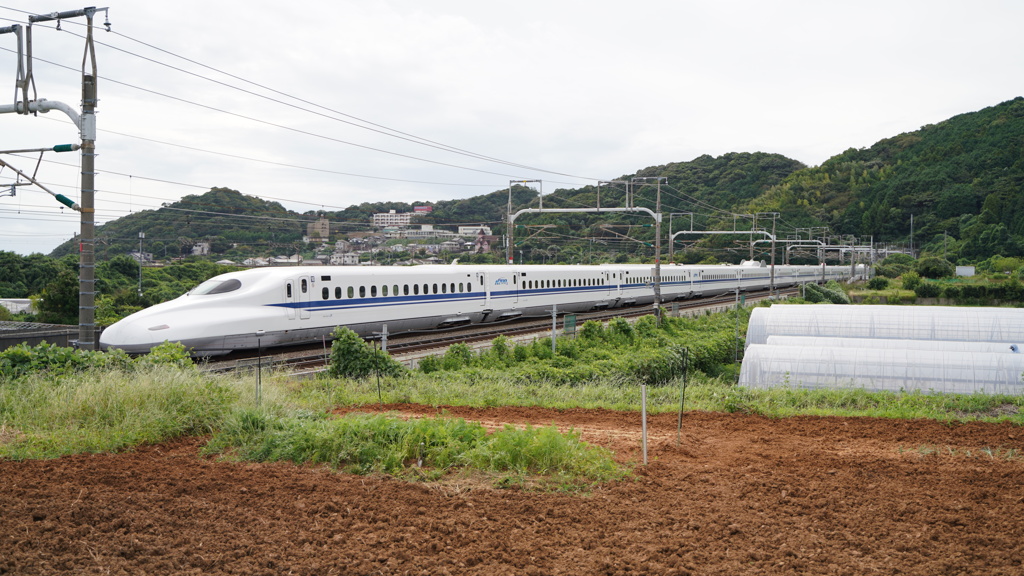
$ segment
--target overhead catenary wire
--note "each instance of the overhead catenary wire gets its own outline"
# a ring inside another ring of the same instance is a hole
[[[331,108],[242,77],[124,34],[119,31],[107,29],[107,32],[135,43],[267,91],[358,122],[353,122],[318,112],[199,74],[128,50],[114,45],[96,40],[95,43],[146,61],[229,88],[306,112],[341,122],[363,129],[426,146],[478,159],[533,171],[587,180],[597,180],[597,178],[569,174],[502,159],[453,146],[419,136]],[[0,6],[1,7],[27,14],[31,12]],[[84,38],[84,36],[66,30],[65,33]],[[74,21],[74,25],[85,26]]]

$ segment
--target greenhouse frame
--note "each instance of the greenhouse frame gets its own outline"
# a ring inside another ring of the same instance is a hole
[[[856,388],[874,391],[914,391],[969,394],[974,393],[1019,395],[1024,391],[1024,354],[919,350],[903,348],[848,348],[781,346],[754,344],[747,348],[741,368],[739,385],[753,388],[768,388],[786,386],[797,388]]]
[[[954,393],[1024,394],[1024,356],[1019,351],[1024,342],[1024,309],[925,306],[829,305],[776,305],[766,308],[755,308],[751,314],[739,385],[754,388],[788,386],[804,388],[859,388],[868,390],[911,391]]]
[[[916,340],[933,340],[1024,343],[1024,308],[918,306],[856,305],[839,305],[817,304],[811,305],[777,304],[767,308],[755,308],[749,319],[746,344],[766,344],[768,336],[775,335]]]

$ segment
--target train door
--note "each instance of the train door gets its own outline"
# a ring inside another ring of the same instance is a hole
[[[483,289],[484,295],[483,305],[486,309],[491,307],[491,294],[489,280],[489,274],[482,272],[477,272],[476,275],[477,289]]]
[[[622,287],[623,276],[622,271],[617,270],[615,271],[605,272],[606,282],[609,287],[609,296],[616,298],[621,298],[623,294]]]
[[[288,317],[289,320],[294,320],[296,316],[296,312],[294,306],[292,305],[295,300],[295,290],[294,286],[295,282],[292,280],[287,280],[285,286],[285,300]]]
[[[310,318],[309,302],[312,289],[310,282],[310,278],[306,276],[302,276],[298,278],[299,288],[296,301],[299,309],[299,319],[306,319]]]

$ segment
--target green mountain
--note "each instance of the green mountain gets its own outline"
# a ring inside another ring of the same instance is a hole
[[[876,241],[909,241],[913,214],[914,242],[926,250],[941,254],[944,242],[950,255],[975,261],[994,255],[1024,256],[1024,98],[1020,97],[1001,104],[880,141],[868,149],[849,149],[817,167],[796,172],[758,198],[738,209],[742,211],[777,211],[796,224],[823,223],[839,233],[874,237]]]
[[[980,260],[995,254],[1024,256],[1024,98],[1017,99],[880,141],[868,149],[850,149],[813,168],[775,153],[734,153],[645,168],[616,179],[624,182],[636,177],[666,177],[661,187],[662,210],[676,231],[689,226],[692,217],[694,229],[750,229],[751,221],[732,215],[777,212],[782,233],[797,227],[828,226],[832,233],[885,242],[910,242],[912,215],[914,245],[936,254],[946,250],[952,259]],[[146,232],[144,250],[160,258],[183,254],[197,241],[210,241],[215,257],[282,254],[301,250],[305,227],[318,213],[294,213],[277,204],[220,187],[204,194],[189,196],[158,210],[140,212],[97,227],[97,255],[100,260],[138,249],[138,231]],[[595,252],[602,259],[650,258],[654,231],[648,216],[617,214],[543,214],[517,220],[515,249],[528,261],[593,261]],[[414,221],[439,225],[486,224],[502,235],[509,190],[500,190],[463,200],[409,203],[393,202],[362,203],[340,211],[323,213],[332,223],[332,234],[368,231],[373,212],[411,211],[414,205],[431,205],[434,211]],[[575,208],[601,206],[624,206],[626,191],[621,183],[546,192],[543,200],[545,208]],[[722,236],[703,239],[679,259],[691,262],[709,256],[731,261],[747,252],[734,241],[741,237]],[[633,188],[633,205],[655,209],[655,182],[649,179],[646,186]],[[513,210],[539,205],[536,191],[522,186],[512,189]],[[76,246],[73,240],[53,251],[52,256],[73,254]]]

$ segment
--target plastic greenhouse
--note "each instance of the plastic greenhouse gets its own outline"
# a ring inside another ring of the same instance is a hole
[[[1012,342],[977,342],[930,340],[900,340],[856,338],[798,336],[786,336],[772,335],[767,338],[767,344],[773,346],[794,346],[824,348],[898,348],[903,349],[960,352],[1014,353]]]
[[[1024,390],[1024,354],[975,352],[957,352],[946,350],[917,350],[906,348],[807,347],[752,344],[746,350],[739,381],[739,385],[755,388],[786,386],[802,388],[862,388],[867,390],[912,391],[955,393],[1021,394]]]
[[[766,343],[769,335],[778,335],[915,340],[938,340],[1017,343],[1024,346],[1024,309],[921,306],[846,305],[774,305],[768,308],[754,308],[748,325],[747,346]]]

